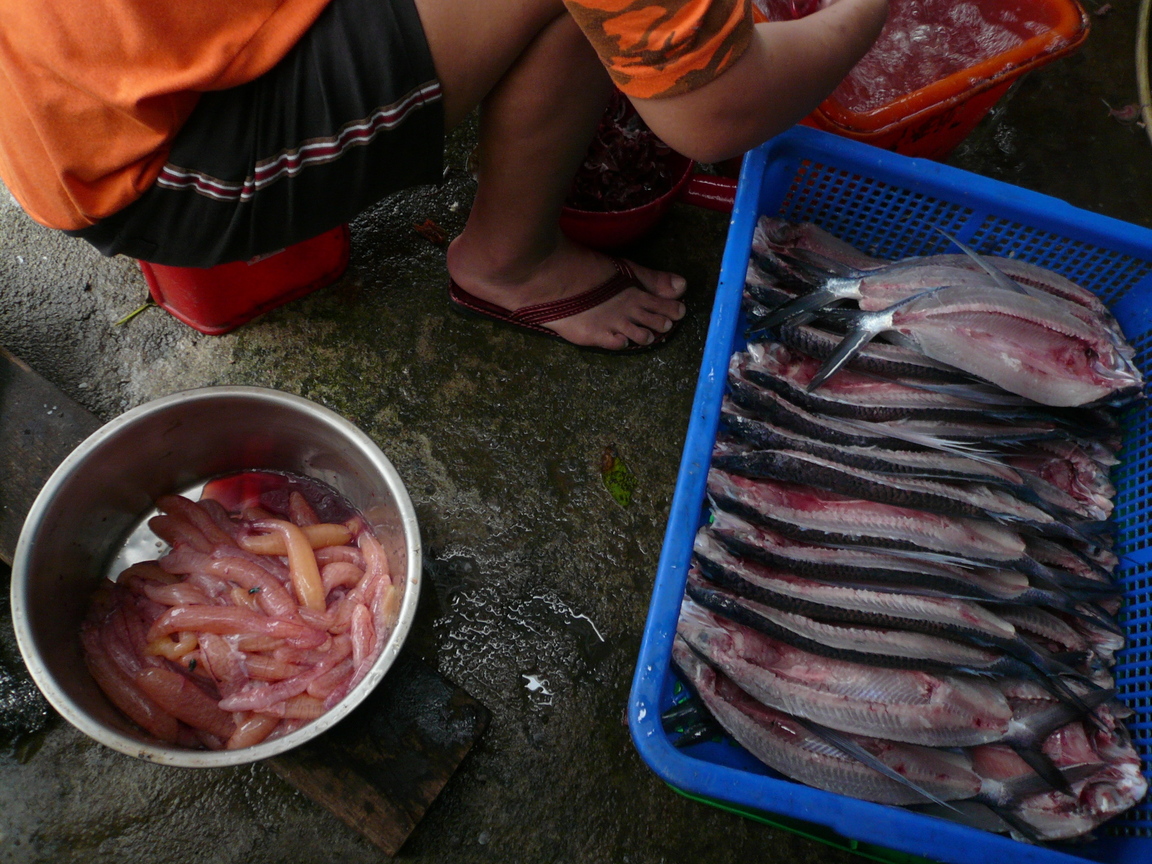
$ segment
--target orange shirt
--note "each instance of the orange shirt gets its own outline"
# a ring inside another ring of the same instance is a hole
[[[328,0],[0,0],[0,178],[29,214],[41,224],[73,230],[86,226],[130,204],[151,185],[166,159],[171,140],[194,107],[201,91],[229,88],[253,80],[278,62],[317,18]]]
[[[642,98],[673,96],[692,91],[713,80],[734,63],[748,46],[753,30],[752,0],[564,0],[566,6],[596,50],[617,86],[627,95]]]

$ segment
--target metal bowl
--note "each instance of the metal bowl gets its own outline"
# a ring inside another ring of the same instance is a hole
[[[123,753],[164,764],[189,767],[213,767],[248,763],[289,750],[327,730],[357,706],[383,678],[405,640],[415,613],[421,567],[421,544],[413,506],[401,479],[388,459],[364,433],[335,413],[305,399],[274,390],[250,387],[212,387],[174,394],[137,407],[103,426],[77,447],[54,472],[34,502],[18,541],[11,578],[11,604],[18,646],[34,680],[53,707],[73,725],[97,741]],[[95,684],[82,659],[79,632],[90,597],[132,531],[153,508],[157,496],[187,491],[215,476],[258,469],[294,472],[328,483],[365,515],[387,553],[393,575],[402,574],[404,594],[396,627],[371,671],[343,700],[318,719],[285,736],[237,751],[197,751],[162,744],[139,730],[114,708]]]

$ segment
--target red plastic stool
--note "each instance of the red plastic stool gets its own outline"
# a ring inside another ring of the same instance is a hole
[[[350,232],[346,224],[256,260],[229,263],[207,268],[177,267],[138,261],[155,303],[179,320],[204,334],[219,335],[230,331],[259,315],[334,282],[347,268],[350,251]]]

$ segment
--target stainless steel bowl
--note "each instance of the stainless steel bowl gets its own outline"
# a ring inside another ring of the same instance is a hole
[[[73,725],[97,741],[123,753],[169,765],[207,767],[243,764],[286,751],[326,731],[360,703],[385,675],[405,639],[415,613],[421,567],[421,544],[414,510],[403,483],[388,459],[364,433],[335,413],[305,399],[278,391],[251,387],[211,387],[171,395],[135,408],[100,428],[74,450],[54,472],[34,502],[18,541],[11,578],[11,605],[18,645],[34,680],[53,707]],[[388,554],[393,576],[403,575],[404,593],[397,625],[374,667],[344,700],[320,718],[284,737],[234,751],[192,751],[156,742],[121,716],[97,687],[83,663],[78,633],[90,596],[128,536],[162,494],[186,491],[214,476],[254,469],[290,471],[330,484],[366,516]]]

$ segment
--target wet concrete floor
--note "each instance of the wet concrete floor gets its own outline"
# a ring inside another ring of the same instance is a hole
[[[244,384],[274,387],[316,400],[358,423],[395,463],[416,504],[426,549],[427,578],[411,643],[419,655],[490,708],[492,725],[411,836],[398,858],[423,862],[793,862],[858,860],[845,852],[684,799],[661,782],[635,754],[623,718],[685,431],[727,227],[723,215],[679,204],[654,235],[628,251],[641,263],[679,271],[690,279],[688,320],[673,342],[656,353],[631,358],[596,355],[458,318],[446,307],[444,251],[411,229],[429,217],[452,233],[462,227],[473,188],[466,164],[474,133],[467,127],[452,137],[444,185],[420,188],[385,201],[353,224],[352,266],[340,282],[223,337],[202,336],[155,308],[118,324],[147,299],[145,283],[131,260],[104,260],[88,248],[31,223],[7,197],[0,198],[0,343],[104,420],[155,397],[201,385]],[[368,862],[382,859],[377,849],[259,765],[205,772],[152,766],[94,744],[54,715],[30,682],[15,649],[5,591],[0,618],[0,862]],[[1108,113],[1137,101],[1134,62],[1136,3],[1120,0],[1100,17],[1081,52],[1031,74],[950,158],[953,165],[1065,199],[1077,206],[1147,226],[1152,225],[1152,147],[1143,130]],[[598,469],[601,453],[614,446],[638,479],[634,502],[624,509],[606,493]]]

